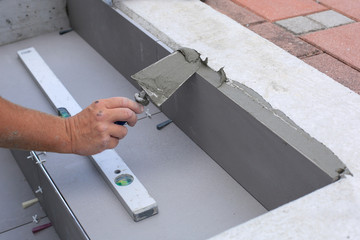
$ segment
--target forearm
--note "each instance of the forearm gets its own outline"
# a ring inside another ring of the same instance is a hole
[[[0,147],[42,151],[40,150],[67,153],[72,152],[70,138],[68,132],[66,120],[59,117],[47,114],[37,111],[25,108],[12,103],[0,97]]]

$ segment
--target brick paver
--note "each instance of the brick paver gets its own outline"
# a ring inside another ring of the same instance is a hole
[[[244,0],[201,0],[221,12],[287,51],[291,54],[301,59],[360,95],[360,0]],[[295,22],[295,25],[287,25],[294,20],[304,20],[306,21]],[[293,28],[296,24],[300,23],[300,28]],[[323,27],[318,27],[316,23],[320,24]],[[309,24],[314,27],[309,29]],[[305,33],[310,30],[313,33]]]
[[[355,22],[353,20],[335,11],[331,10],[328,11],[325,11],[313,14],[307,15],[306,17],[318,22],[325,26],[327,28],[329,28],[347,24]]]
[[[272,23],[267,22],[248,27],[253,31],[259,35],[265,38],[287,51],[291,54],[301,58],[303,57],[315,55],[320,53],[321,51],[315,47],[303,41],[284,29]]]
[[[303,16],[299,16],[297,17],[291,18],[278,21],[275,23],[283,27],[297,35],[313,31],[315,31],[326,28],[325,27],[325,26],[311,19],[307,18]]]
[[[360,72],[354,69],[334,58],[325,53],[303,59],[305,62],[319,70],[350,89],[359,94],[360,94]]]
[[[232,0],[232,1],[253,11],[259,15],[271,21],[275,21],[292,17],[309,14],[317,12],[328,9],[312,0]]]
[[[318,47],[324,51],[350,65],[360,71],[360,22],[350,24],[321,31],[308,34],[301,37],[306,40],[306,41]]]
[[[321,0],[320,2],[325,5],[336,10],[337,10],[345,15],[350,17],[358,21],[360,21],[360,0]]]
[[[204,2],[216,10],[227,15],[229,17],[243,25],[251,25],[255,23],[263,22],[266,20],[265,19],[242,7],[234,3],[230,0],[203,0],[203,3]]]

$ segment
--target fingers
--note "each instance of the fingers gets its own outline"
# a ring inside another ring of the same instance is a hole
[[[109,109],[120,108],[126,108],[130,109],[134,112],[138,114],[142,113],[144,110],[144,106],[143,106],[140,104],[127,98],[121,97],[115,97],[101,100],[105,102],[105,106]]]
[[[127,135],[128,131],[128,129],[126,127],[114,124],[113,124],[109,126],[109,134],[111,138],[116,138],[118,140],[122,139]]]
[[[118,108],[114,109],[108,110],[110,119],[111,122],[122,121],[123,121],[127,122],[129,126],[135,126],[135,125],[137,121],[137,115],[132,110],[125,108]]]

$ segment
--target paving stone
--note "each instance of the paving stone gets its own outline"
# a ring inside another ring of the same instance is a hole
[[[229,0],[206,0],[202,1],[204,2],[216,10],[224,14],[243,25],[250,25],[256,23],[265,21],[265,19],[242,7],[236,4]]]
[[[321,31],[304,35],[302,38],[306,41],[314,45],[333,56],[339,59],[358,70],[360,70],[360,31],[360,22],[350,24]]]
[[[232,0],[232,1],[253,11],[257,14],[273,22],[279,20],[293,17],[298,16],[305,15],[321,11],[328,9],[312,0],[270,0],[272,1],[266,0]]]
[[[354,91],[360,95],[360,72],[352,68],[327,54],[323,53],[315,56],[309,57],[302,60],[329,76],[338,82]]]
[[[272,23],[267,22],[248,27],[253,31],[272,42],[278,46],[282,48],[291,54],[300,57],[310,56],[315,54],[319,54],[321,51],[315,47],[311,45],[300,39],[291,33],[280,27]]]
[[[275,23],[277,24],[296,34],[301,34],[310,32],[320,30],[325,28],[325,26],[310,19],[302,16],[298,16],[300,17],[296,17],[278,21]]]
[[[360,1],[358,0],[340,0],[342,1],[336,0],[320,0],[321,3],[324,4],[329,7],[336,10],[341,13],[358,21],[360,21]]]
[[[313,14],[306,16],[306,17],[316,21],[320,23],[328,28],[334,27],[350,23],[354,22],[353,20],[343,15],[332,10],[328,10],[330,11],[325,11]]]

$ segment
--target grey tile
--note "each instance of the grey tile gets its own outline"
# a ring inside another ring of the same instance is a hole
[[[332,10],[328,10],[330,11],[325,11],[309,15],[306,16],[306,17],[318,22],[322,24],[328,28],[334,27],[350,23],[354,22],[353,20],[343,15]]]
[[[31,240],[60,240],[53,226],[52,226],[41,231],[36,233],[32,233],[32,228],[45,224],[49,222],[49,218],[42,218],[39,222],[38,224],[33,223],[29,223],[6,232],[0,234],[0,239],[7,240],[18,240],[22,239]]]
[[[130,236],[134,239],[161,239],[165,237],[173,239],[205,239],[225,230],[266,212],[262,206],[173,123],[159,132],[155,125],[168,118],[160,112],[151,118],[142,119],[134,128],[129,128],[128,136],[119,144],[116,150],[158,203],[160,214],[135,224],[131,218],[88,158],[76,155],[48,153],[45,166],[69,205],[91,239],[117,239],[121,236]],[[74,32],[61,36],[56,33],[17,43],[13,46],[3,46],[9,56],[25,44],[34,46],[47,63],[79,103],[84,105],[95,99],[110,96],[115,94],[131,96],[135,88],[126,81],[122,81],[121,75],[107,63]],[[33,91],[31,102],[39,102],[38,110],[47,110],[48,106],[44,102],[48,103],[29,76],[25,80],[18,74],[14,82],[25,81]],[[7,96],[11,97],[18,90],[10,86],[13,82],[3,81],[10,92]],[[21,71],[25,68],[15,60],[10,63],[15,70]],[[24,104],[26,97],[20,95],[18,104]]]
[[[0,232],[3,232],[9,229],[28,223],[32,221],[32,216],[36,214],[40,217],[44,217],[45,215],[44,211],[41,208],[40,204],[38,203],[28,208],[24,209],[22,207],[22,202],[35,198],[35,197],[16,162],[13,158],[9,150],[0,147],[0,160],[1,164],[0,171],[0,208],[1,212],[0,227]]]
[[[325,28],[326,27],[308,18],[301,16],[297,17],[296,17],[278,21],[275,23],[294,33],[295,34],[301,34],[309,32],[314,31],[320,30]]]

